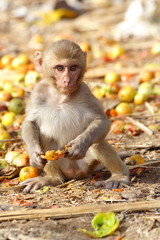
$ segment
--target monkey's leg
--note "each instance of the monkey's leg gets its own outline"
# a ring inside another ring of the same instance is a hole
[[[65,179],[59,168],[57,164],[53,162],[48,162],[45,167],[44,170],[46,174],[44,177],[40,176],[34,178],[28,179],[21,183],[19,184],[25,187],[23,191],[24,192],[33,192],[33,191],[43,187],[44,186],[53,185],[51,186],[56,186],[64,182],[65,180]]]
[[[104,141],[101,142],[93,145],[93,150],[96,155],[97,159],[111,172],[111,176],[108,180],[97,182],[97,186],[104,186],[104,187],[109,189],[116,188],[120,188],[124,185],[122,184],[129,184],[129,171],[124,163],[118,155],[112,146],[108,143]]]

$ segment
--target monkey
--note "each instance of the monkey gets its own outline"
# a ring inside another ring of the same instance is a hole
[[[60,40],[53,43],[45,51],[36,51],[34,61],[35,68],[38,72],[43,73],[44,78],[36,84],[32,92],[26,107],[26,116],[22,125],[22,137],[25,143],[30,159],[30,165],[43,170],[45,176],[39,176],[34,178],[28,179],[21,183],[24,188],[24,192],[31,192],[46,185],[56,186],[68,180],[75,179],[83,179],[92,175],[95,171],[104,167],[110,171],[111,177],[102,181],[97,182],[97,187],[101,186],[107,189],[120,188],[125,184],[129,185],[129,173],[128,169],[115,150],[105,139],[110,127],[110,122],[106,115],[100,102],[92,93],[86,83],[84,83],[83,78],[86,71],[86,53],[82,51],[78,44],[69,40]],[[69,145],[67,155],[55,161],[49,161],[41,158],[41,154],[43,154],[47,151],[52,150],[64,149],[65,145]]]

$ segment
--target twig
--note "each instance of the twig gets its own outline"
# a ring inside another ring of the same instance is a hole
[[[5,187],[0,187],[0,192],[14,191],[18,191],[23,190],[25,186],[23,186],[17,185],[19,186]]]
[[[16,142],[12,144],[12,146],[7,150],[11,151],[16,147],[21,146],[22,143],[20,142]]]
[[[146,102],[145,103],[146,108],[147,107],[151,114],[154,114],[155,111],[154,110],[150,103]]]
[[[104,205],[93,205],[95,204],[89,205],[84,205],[76,207],[69,207],[49,209],[35,209],[15,211],[1,212],[0,217],[0,221],[6,221],[16,219],[35,219],[45,217],[50,217],[54,219],[68,218],[81,216],[83,215],[90,214],[94,214],[100,212],[105,212],[109,211],[120,212],[125,210],[134,211],[145,211],[147,210],[160,208],[160,201],[158,200],[153,200],[151,201],[143,201],[123,203],[112,203]]]
[[[5,187],[0,187],[0,192],[4,192],[13,190],[14,191],[18,191],[23,190],[25,186],[23,186],[17,185],[19,186]],[[60,188],[62,188],[69,185],[70,184],[76,181],[73,179],[69,181],[64,183],[57,186],[55,187]]]
[[[153,151],[155,150],[159,150],[160,149],[160,145],[156,146],[150,145],[152,146],[148,146],[136,145],[127,145],[126,144],[125,149],[145,149],[150,151],[154,150]]]
[[[152,219],[160,221],[160,216],[158,215],[147,215],[149,216],[144,216],[141,218],[148,219]]]
[[[157,117],[155,116],[160,116],[160,113],[155,113],[151,115],[152,114],[148,114],[144,115],[146,113],[148,113],[148,111],[144,111],[143,113],[138,112],[134,113],[126,114],[122,116],[125,117],[130,116],[135,117],[139,119],[152,118]],[[110,120],[113,120],[121,118],[119,117],[121,116],[117,116],[115,117],[111,117]]]
[[[23,140],[20,138],[15,139],[11,138],[12,139],[6,139],[0,140],[0,142],[18,142]]]
[[[153,164],[160,163],[160,158],[159,160],[155,160],[146,162],[142,164],[138,164],[133,166],[129,166],[129,169],[133,169],[137,168],[142,167],[142,168],[148,165]]]
[[[138,121],[133,119],[134,118],[128,117],[126,119],[142,130],[148,135],[151,136],[153,133],[150,129],[143,124]]]
[[[73,179],[69,181],[64,183],[57,186],[55,187],[60,188],[61,188],[65,187],[74,182],[75,182],[75,179]]]

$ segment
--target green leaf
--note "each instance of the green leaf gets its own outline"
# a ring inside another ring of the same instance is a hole
[[[93,228],[95,231],[92,232],[85,229],[81,229],[79,230],[86,234],[93,238],[99,238],[104,237],[110,235],[118,228],[120,221],[116,216],[114,212],[110,212],[106,213],[99,213],[92,219],[91,224]]]

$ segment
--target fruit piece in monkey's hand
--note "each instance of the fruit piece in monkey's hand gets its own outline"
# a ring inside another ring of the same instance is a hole
[[[69,146],[64,146],[66,147],[62,150],[60,150],[54,151],[56,150],[51,150],[46,152],[45,155],[41,155],[40,157],[44,159],[53,161],[58,159],[64,156],[65,156],[65,155],[68,151]]]

